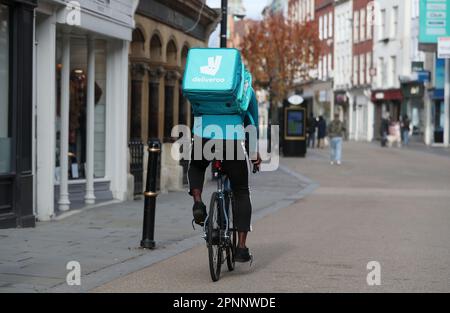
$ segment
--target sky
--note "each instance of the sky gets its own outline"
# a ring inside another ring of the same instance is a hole
[[[268,0],[243,0],[243,4],[246,10],[246,18],[255,19],[261,19],[261,13],[263,9],[270,1]],[[211,35],[209,42],[209,47],[219,47],[219,37],[220,27],[218,27]],[[207,4],[212,8],[220,8],[221,0],[207,0]]]
[[[266,6],[269,1],[267,0],[243,0],[243,4],[246,10],[247,18],[256,19],[260,19],[261,17],[261,13],[264,7]],[[221,4],[221,0],[207,0],[208,7],[209,6],[213,8],[219,8]]]

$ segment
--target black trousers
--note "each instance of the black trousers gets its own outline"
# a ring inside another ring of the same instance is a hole
[[[222,160],[223,171],[229,176],[234,199],[234,213],[235,211],[234,222],[238,232],[246,232],[250,231],[251,217],[252,208],[251,204],[248,179],[249,171],[248,162],[245,158],[245,149],[242,141],[222,141],[221,149],[217,150],[218,146],[215,147],[218,155],[224,156],[216,159]],[[211,158],[207,157],[202,153],[200,158],[195,159],[194,147],[191,148],[191,158],[188,171],[189,187],[191,195],[193,189],[203,190],[205,172],[211,161]],[[195,137],[193,141],[201,141],[201,145],[197,142],[203,149],[207,143],[212,144],[211,140]],[[229,148],[234,146],[234,153],[227,157],[227,147]]]

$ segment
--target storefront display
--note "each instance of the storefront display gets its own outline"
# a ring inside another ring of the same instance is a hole
[[[87,97],[87,41],[75,38],[71,40],[72,44],[71,50],[70,89],[69,124],[69,149],[68,153],[69,157],[69,180],[86,179],[86,119]],[[105,46],[104,42],[96,41],[96,48],[95,98],[95,122],[96,120],[94,139],[95,143],[94,152],[94,178],[101,178],[105,176],[105,112],[106,99],[105,94],[106,90],[106,71]],[[59,151],[60,143],[60,124],[61,96],[60,92],[61,88],[61,68],[60,43],[58,43],[57,56],[57,103],[56,118],[57,122],[56,135],[55,157],[56,163],[55,180],[59,183],[60,169]]]

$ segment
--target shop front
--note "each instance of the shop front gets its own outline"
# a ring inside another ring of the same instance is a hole
[[[392,121],[399,121],[401,116],[401,110],[403,99],[403,95],[401,89],[392,89],[390,90],[376,90],[372,91],[372,99],[371,99],[375,106],[374,111],[374,135],[375,139],[380,139],[381,137],[380,131],[382,118],[385,117]]]
[[[445,116],[444,91],[444,89],[433,89],[429,91],[429,95],[432,102],[431,109],[432,137],[432,144],[444,144],[444,138]]]
[[[339,115],[340,120],[344,123],[346,130],[345,138],[348,140],[350,136],[350,122],[352,119],[352,113],[353,113],[350,109],[350,104],[349,106],[350,100],[346,91],[335,91],[334,95],[335,99],[334,103],[335,103],[334,115],[335,114],[339,114]]]
[[[36,203],[38,220],[48,220],[63,212],[108,200],[125,200],[128,196],[128,157],[127,152],[128,54],[134,22],[133,14],[138,2],[113,0],[107,2],[101,1],[81,1],[79,25],[74,25],[68,20],[66,2],[62,1],[39,1],[36,17],[36,101],[37,105],[36,118],[36,173],[38,182],[35,187],[37,191]]]
[[[314,103],[313,112],[316,117],[322,116],[328,123],[332,120],[333,116],[334,106],[334,95],[331,82],[320,82],[314,84],[312,88],[314,92]]]
[[[419,82],[410,82],[402,84],[402,93],[404,98],[403,102],[403,106],[401,116],[403,119],[403,116],[407,115],[410,121],[412,139],[423,142],[425,133],[426,123],[424,100],[425,90],[424,84]]]
[[[36,4],[36,0],[20,1],[0,1],[0,228],[33,227],[35,223],[33,204],[32,133],[32,113],[33,109],[32,96],[32,74],[33,50],[33,14]]]

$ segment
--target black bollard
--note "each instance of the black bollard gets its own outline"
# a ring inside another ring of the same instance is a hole
[[[161,145],[159,139],[151,139],[148,143],[148,149],[149,153],[146,183],[145,194],[144,192],[145,200],[144,208],[143,229],[143,236],[141,242],[141,247],[148,249],[154,249],[155,247],[154,235],[155,217],[155,210],[157,193],[156,190],[156,184],[158,160],[161,150]]]

